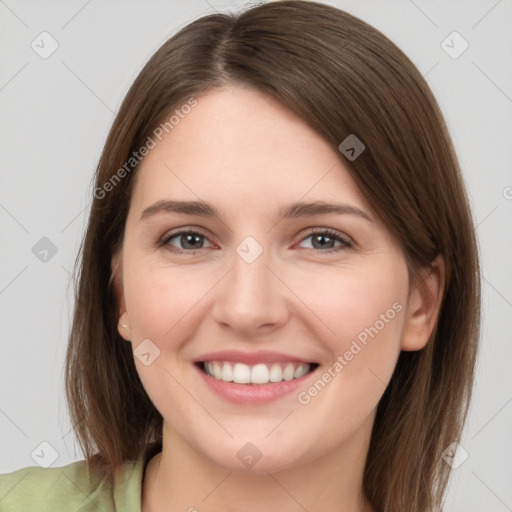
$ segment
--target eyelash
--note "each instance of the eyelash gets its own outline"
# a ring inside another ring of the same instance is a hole
[[[339,235],[336,231],[326,228],[326,229],[310,231],[305,237],[301,239],[301,242],[314,235],[325,235],[341,243],[339,246],[328,249],[321,249],[311,248],[306,250],[318,253],[334,253],[346,249],[353,248],[353,243]],[[169,250],[177,254],[181,254],[194,255],[203,248],[195,250],[181,250],[169,245],[170,240],[178,236],[186,234],[198,235],[207,239],[206,235],[198,231],[190,230],[182,230],[173,232],[166,234],[157,241],[157,248],[167,245]]]

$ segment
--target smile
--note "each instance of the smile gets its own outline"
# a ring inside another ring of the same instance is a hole
[[[196,358],[193,365],[199,377],[209,391],[224,401],[231,402],[241,407],[269,403],[297,392],[320,371],[320,365],[310,357],[301,357],[296,354],[266,350],[260,350],[251,352],[231,349],[205,353]]]
[[[252,365],[239,362],[225,361],[203,361],[198,363],[203,372],[217,380],[229,383],[253,385],[263,385],[271,383],[278,383],[284,381],[289,381],[300,378],[314,370],[319,365],[315,363],[289,362],[259,363]]]

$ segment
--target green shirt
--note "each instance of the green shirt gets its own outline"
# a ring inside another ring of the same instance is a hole
[[[109,487],[105,480],[92,473],[88,479],[86,460],[77,461],[61,467],[42,468],[38,466],[26,467],[10,473],[0,475],[0,512],[112,512],[116,511],[129,512],[141,512],[141,504],[142,484],[145,467],[152,454],[147,451],[138,461],[124,462],[121,476],[113,488]]]

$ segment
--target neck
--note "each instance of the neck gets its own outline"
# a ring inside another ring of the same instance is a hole
[[[144,479],[142,493],[142,512],[178,511],[197,512],[259,512],[273,510],[288,512],[319,510],[326,512],[374,512],[364,495],[362,489],[364,466],[368,449],[373,417],[341,446],[311,461],[272,473],[261,469],[256,473],[257,466],[246,472],[219,466],[190,446],[186,441],[164,422],[162,451],[149,461]]]

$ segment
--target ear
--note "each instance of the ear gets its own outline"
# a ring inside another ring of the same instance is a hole
[[[401,347],[405,351],[415,351],[423,349],[427,344],[436,326],[439,316],[444,292],[446,275],[445,263],[443,257],[440,255],[435,258],[430,267],[424,269],[423,277],[420,278],[410,291],[407,306],[405,323]]]
[[[113,255],[111,263],[111,276],[112,284],[118,305],[118,326],[117,326],[119,334],[127,341],[131,341],[131,331],[128,313],[126,309],[126,304],[124,295],[124,291],[122,275],[122,251],[119,251]]]

